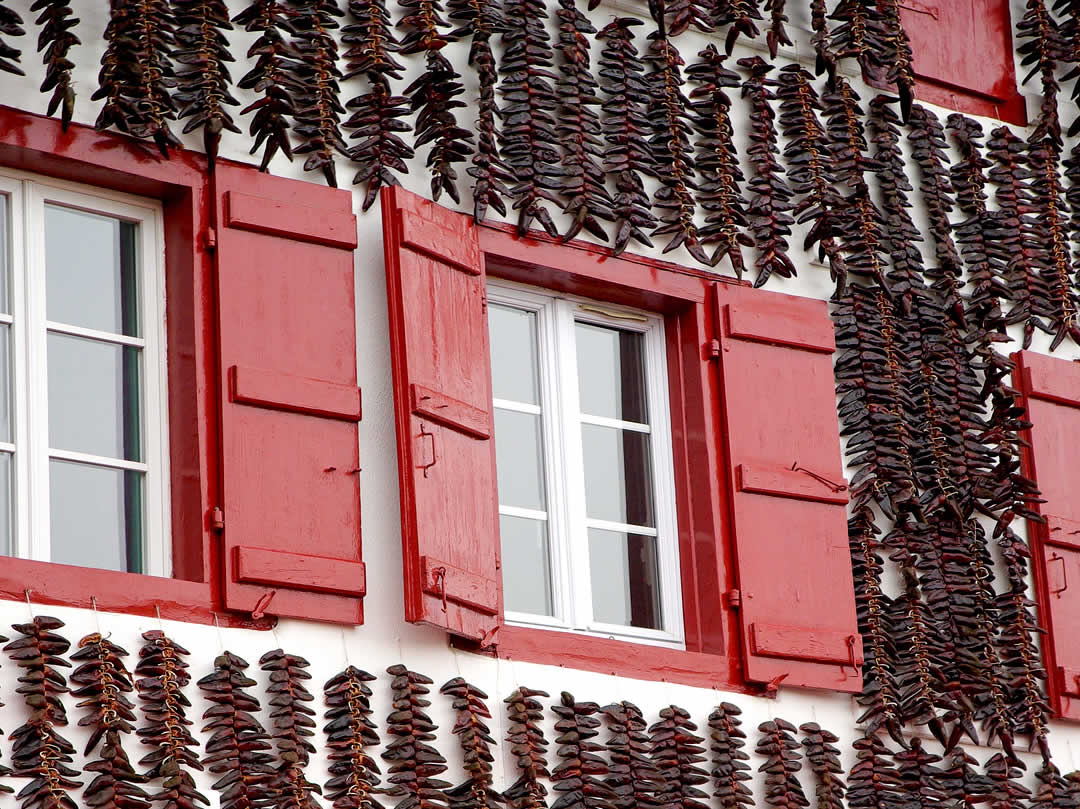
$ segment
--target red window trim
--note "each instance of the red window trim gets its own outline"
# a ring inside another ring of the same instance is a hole
[[[210,255],[204,239],[211,226],[212,177],[202,154],[180,150],[164,161],[143,142],[74,124],[64,133],[58,120],[0,105],[0,165],[35,173],[162,200],[164,213],[166,268],[171,525],[174,579],[7,558],[0,567],[0,597],[43,604],[90,608],[200,623],[219,622],[228,626],[268,628],[272,620],[255,621],[238,614],[217,613],[214,605],[221,603],[221,573],[208,513],[219,488],[216,436],[217,388],[214,342],[214,304]]]
[[[724,594],[735,585],[727,489],[720,478],[709,470],[726,467],[720,408],[704,406],[718,396],[719,381],[717,364],[706,361],[714,332],[712,292],[715,283],[742,283],[688,267],[628,254],[613,256],[610,249],[581,242],[563,243],[538,233],[519,238],[511,226],[487,225],[478,230],[487,276],[516,281],[559,292],[585,296],[662,313],[665,317],[686,646],[686,651],[544,629],[504,625],[499,629],[494,646],[481,651],[477,644],[451,636],[451,642],[459,648],[494,654],[500,658],[551,664],[630,677],[760,694],[762,688],[746,684],[742,676],[737,620],[724,601]],[[715,459],[702,464],[702,457]]]

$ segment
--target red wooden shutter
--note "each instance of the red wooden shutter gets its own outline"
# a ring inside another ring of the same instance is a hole
[[[361,393],[357,387],[353,260],[357,232],[348,192],[262,174],[252,169],[219,162],[215,172],[217,216],[216,264],[220,347],[221,423],[225,604],[229,609],[347,623],[362,623],[366,573],[361,557],[358,444]]]
[[[1018,93],[1013,58],[1012,25],[1008,0],[901,0],[901,17],[913,51],[913,66],[919,81],[916,94],[921,101],[1021,124],[1026,123],[1025,101]]]
[[[1034,576],[1041,623],[1049,633],[1042,643],[1048,675],[1048,690],[1054,710],[1065,718],[1080,719],[1080,643],[1075,642],[1080,635],[1080,500],[1077,496],[1077,448],[1080,444],[1080,364],[1026,351],[1015,354],[1018,370],[1013,373],[1031,424],[1030,446],[1024,449],[1025,472],[1036,481],[1046,502],[1036,507],[1048,519],[1045,525],[1029,522]]]
[[[746,680],[859,692],[862,679],[854,664],[861,663],[862,645],[857,626],[845,511],[847,494],[844,482],[832,364],[833,330],[825,302],[718,284],[716,302],[721,349],[722,398],[728,454],[745,671]]]
[[[490,365],[485,308],[485,278],[482,257],[473,220],[396,187],[384,189],[381,197],[398,443],[406,619],[431,624],[466,637],[491,642],[502,611]]]

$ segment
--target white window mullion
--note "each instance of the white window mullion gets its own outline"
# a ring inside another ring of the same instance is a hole
[[[564,299],[555,300],[554,310],[558,326],[557,335],[557,348],[560,358],[557,376],[553,377],[560,392],[560,411],[565,450],[566,506],[567,519],[566,536],[567,554],[573,560],[569,567],[570,583],[573,593],[573,627],[586,629],[592,622],[591,570],[590,565],[585,492],[585,480],[576,361],[574,307]]]
[[[24,420],[28,433],[24,451],[29,504],[23,521],[29,534],[26,552],[19,555],[38,560],[51,559],[48,443],[49,427],[46,313],[46,271],[44,209],[44,199],[37,184],[27,180],[24,184],[25,194],[26,248],[22,265],[26,270],[15,273],[24,285],[25,314],[21,319],[25,345],[23,360],[27,373],[25,393],[20,399],[26,402],[27,411]]]

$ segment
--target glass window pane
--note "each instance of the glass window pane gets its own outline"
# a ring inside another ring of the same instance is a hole
[[[11,250],[10,235],[11,231],[10,214],[10,208],[8,196],[0,193],[0,312],[10,315],[10,294],[9,296]]]
[[[495,398],[533,404],[539,404],[539,391],[537,345],[537,313],[503,306],[491,305],[488,309],[489,336],[492,370],[493,394]]]
[[[11,386],[12,372],[11,349],[11,327],[5,324],[0,324],[0,441],[13,442],[12,407],[12,391]]]
[[[139,336],[135,257],[135,235],[137,226],[114,218],[53,205],[45,205],[46,268],[46,306],[48,320],[114,333]]]
[[[15,551],[13,544],[13,507],[14,499],[13,476],[13,469],[14,457],[12,453],[0,453],[0,555],[7,556],[14,555]]]
[[[49,442],[52,449],[84,452],[114,458],[141,461],[140,418],[139,349],[54,333],[48,334]]]
[[[597,425],[582,424],[582,434],[587,517],[594,519],[654,527],[652,475],[648,434]]]
[[[545,499],[540,416],[496,409],[495,420],[496,455],[499,503],[503,505],[540,510],[545,510]]]
[[[590,528],[588,532],[594,621],[642,628],[661,629],[659,578],[654,537],[622,533]]]
[[[142,572],[142,477],[141,473],[62,461],[52,460],[50,464],[50,524],[51,560],[61,563],[120,571]]]
[[[581,413],[642,423],[648,422],[643,354],[644,338],[643,334],[577,322],[575,339],[577,358]]]
[[[505,609],[510,611],[549,616],[553,614],[551,591],[547,522],[504,515],[500,515],[503,587]]]

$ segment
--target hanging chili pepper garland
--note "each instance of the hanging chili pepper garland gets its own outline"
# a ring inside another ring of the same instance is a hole
[[[839,23],[831,29],[829,48],[837,61],[848,58],[855,59],[866,76],[874,80],[883,80],[886,68],[883,58],[887,50],[885,22],[875,0],[839,0],[829,18]]]
[[[652,131],[649,143],[656,161],[661,185],[654,196],[653,204],[660,212],[660,224],[653,232],[652,236],[671,236],[663,252],[669,252],[683,245],[696,260],[707,264],[709,259],[700,243],[695,221],[696,207],[694,193],[697,188],[693,152],[690,142],[689,102],[681,89],[684,83],[681,70],[684,62],[665,31],[663,0],[653,0],[649,6],[658,28],[649,35],[650,45],[644,61],[652,67],[646,78],[651,94],[647,112]]]
[[[713,797],[718,798],[722,809],[743,809],[754,805],[752,790],[745,783],[753,780],[748,763],[749,755],[744,751],[746,735],[742,728],[741,709],[732,703],[722,702],[711,713],[708,720],[710,731],[712,762],[711,774],[714,787]]]
[[[943,793],[956,801],[954,805],[959,809],[974,809],[978,806],[989,801],[994,788],[993,782],[986,774],[979,771],[979,762],[958,746],[945,760],[943,770],[938,779]]]
[[[847,800],[849,809],[882,809],[886,807],[900,807],[906,805],[906,797],[900,784],[900,779],[892,759],[892,753],[878,736],[866,735],[855,740],[853,744],[856,761],[848,776]]]
[[[80,774],[72,766],[75,749],[58,729],[69,724],[61,696],[68,691],[66,678],[58,669],[72,665],[63,657],[70,647],[70,642],[56,631],[64,627],[64,622],[49,616],[36,616],[30,623],[11,625],[21,636],[6,645],[3,649],[22,671],[18,679],[21,684],[16,690],[22,696],[29,712],[26,721],[9,736],[12,741],[12,776],[31,779],[15,797],[25,809],[76,809],[77,805],[69,793],[83,785],[75,780]],[[11,792],[7,787],[0,792]]]
[[[71,682],[75,687],[72,692],[80,707],[90,709],[78,724],[91,730],[84,753],[87,757],[100,746],[100,758],[85,765],[85,771],[97,773],[83,793],[83,801],[97,809],[149,809],[149,795],[138,785],[148,780],[134,771],[123,741],[134,733],[136,719],[133,704],[127,695],[135,690],[123,660],[128,652],[95,632],[79,640],[79,648],[70,658],[80,663],[71,676]]]
[[[362,210],[366,211],[374,202],[381,187],[398,185],[396,173],[408,173],[407,160],[413,159],[414,151],[399,134],[412,131],[407,119],[409,114],[408,99],[403,95],[392,95],[391,80],[400,80],[404,67],[394,56],[402,48],[393,31],[384,0],[350,0],[347,8],[354,21],[342,29],[342,42],[348,46],[343,56],[346,61],[344,80],[363,76],[369,90],[350,99],[345,106],[353,113],[342,125],[349,133],[350,140],[358,140],[349,150],[350,158],[358,167],[352,184],[366,184]]]
[[[576,7],[575,0],[559,0],[558,18],[560,22],[557,48],[561,54],[560,75],[556,87],[560,102],[556,134],[565,151],[561,192],[567,200],[562,212],[571,218],[571,222],[563,236],[563,240],[572,240],[583,229],[602,241],[608,241],[608,235],[599,221],[614,221],[613,201],[605,186],[605,174],[601,167],[603,156],[600,118],[596,108],[600,103],[597,93],[598,85],[590,70],[589,37],[597,31]]]
[[[915,78],[911,45],[903,25],[900,12],[901,4],[898,0],[877,0],[876,7],[881,17],[881,44],[885,47],[878,57],[878,61],[883,68],[883,79],[896,88],[899,99],[901,120],[907,123],[915,97]]]
[[[153,749],[138,762],[149,769],[145,776],[153,781],[160,781],[160,789],[149,797],[152,803],[162,803],[165,809],[195,809],[197,803],[210,804],[209,799],[197,790],[191,772],[204,770],[196,751],[198,743],[188,728],[192,724],[184,709],[191,706],[182,689],[191,681],[186,659],[191,653],[170,639],[160,629],[143,632],[144,643],[140,651],[140,659],[135,669],[137,689],[145,722],[136,732],[144,745]]]
[[[414,149],[430,144],[426,160],[431,178],[432,199],[437,201],[444,191],[456,202],[460,202],[455,164],[466,161],[473,151],[473,134],[458,125],[455,110],[467,106],[458,97],[464,93],[460,75],[441,51],[452,39],[453,33],[442,30],[451,27],[443,17],[443,8],[440,0],[398,0],[406,13],[397,26],[406,30],[400,47],[403,55],[424,53],[425,69],[404,91],[416,116]]]
[[[1025,766],[1020,760],[997,752],[984,763],[983,770],[991,785],[989,806],[993,809],[1004,809],[1008,807],[1027,806],[1031,798],[1031,792],[1021,781],[1025,774]]]
[[[673,809],[706,809],[709,795],[699,787],[709,783],[709,774],[700,764],[705,762],[704,739],[697,734],[697,725],[692,721],[688,712],[677,706],[671,705],[659,710],[659,720],[649,727],[653,762],[663,778],[663,784],[658,796],[662,804]]]
[[[70,0],[36,0],[30,7],[31,12],[41,12],[35,21],[39,27],[38,52],[44,51],[43,62],[46,69],[45,79],[40,87],[40,92],[52,92],[46,113],[51,116],[60,110],[62,129],[66,132],[73,116],[75,97],[72,75],[74,64],[68,57],[70,48],[82,43],[74,31],[81,20],[74,18]],[[0,41],[0,69],[3,68],[3,45]],[[0,20],[0,33],[3,33],[3,24]],[[0,6],[0,18],[4,11]]]
[[[731,116],[731,100],[726,91],[741,86],[739,75],[724,66],[725,58],[714,45],[709,45],[697,55],[701,61],[690,66],[686,76],[697,85],[690,93],[693,125],[696,133],[697,165],[701,175],[697,193],[698,204],[705,212],[704,224],[697,233],[703,246],[718,245],[708,263],[714,266],[725,256],[740,280],[746,267],[741,248],[753,246],[753,240],[746,230],[748,223],[747,204],[740,185],[745,182],[734,143]]]
[[[650,94],[644,74],[645,68],[634,43],[633,27],[644,23],[634,18],[621,17],[615,19],[599,32],[597,37],[605,43],[599,59],[600,90],[607,97],[601,105],[603,112],[602,127],[606,147],[603,154],[603,168],[606,173],[614,176],[616,192],[613,198],[612,210],[615,220],[614,252],[616,256],[625,250],[631,239],[648,247],[653,245],[646,232],[655,228],[657,221],[650,211],[649,197],[644,186],[643,177],[656,177],[656,161],[648,141],[649,121],[646,112]]]
[[[840,761],[840,750],[834,746],[840,740],[836,735],[822,728],[815,722],[800,724],[799,731],[804,734],[802,744],[809,766],[817,782],[815,787],[816,809],[843,809],[846,787],[843,777],[844,769]]]
[[[344,15],[336,0],[291,0],[291,24],[294,31],[297,56],[295,75],[297,86],[294,92],[294,130],[300,141],[293,151],[298,155],[308,155],[303,167],[305,171],[321,170],[328,185],[337,187],[334,155],[350,156],[340,130],[340,118],[346,112],[339,98],[341,73],[338,65],[339,55],[335,32],[339,26],[338,18]]]
[[[666,5],[667,29],[670,36],[678,36],[692,26],[703,33],[708,33],[712,31],[714,23],[713,5],[707,0],[669,0]]]
[[[793,809],[810,806],[797,776],[802,767],[802,756],[799,750],[799,745],[792,735],[797,729],[790,723],[780,718],[759,724],[758,730],[762,735],[758,742],[755,752],[766,760],[757,770],[765,773],[765,802],[780,809]]]
[[[199,680],[198,685],[206,700],[214,704],[203,713],[204,732],[212,732],[206,743],[202,763],[209,772],[220,777],[211,788],[221,793],[221,809],[256,809],[272,798],[271,783],[274,776],[269,735],[256,715],[261,711],[260,701],[246,690],[257,685],[256,681],[247,675],[248,662],[233,653],[226,651],[215,658],[212,672]]]
[[[376,724],[369,718],[373,712],[370,705],[371,689],[368,683],[377,679],[372,675],[351,665],[324,684],[325,701],[327,706],[325,731],[327,739],[330,780],[326,783],[326,797],[333,802],[334,809],[384,809],[383,804],[377,796],[387,792],[380,787],[379,767],[365,749],[378,745],[380,740]]]
[[[22,51],[14,47],[2,37],[17,37],[25,35],[25,30],[22,26],[23,21],[20,15],[8,7],[4,2],[0,2],[0,45],[0,71],[24,77],[25,73],[19,65]]]
[[[505,217],[506,211],[504,200],[510,196],[511,174],[498,149],[498,135],[496,121],[500,116],[496,96],[498,73],[491,42],[493,37],[506,31],[506,26],[499,0],[449,0],[450,19],[462,24],[452,35],[455,39],[470,37],[469,65],[476,71],[479,89],[476,105],[476,124],[477,144],[467,173],[475,180],[472,191],[474,206],[474,222],[483,222],[489,206]]]
[[[546,809],[547,788],[540,779],[550,778],[546,757],[548,744],[543,731],[543,705],[536,697],[548,698],[548,694],[542,691],[519,686],[505,701],[510,722],[507,739],[520,776],[504,793],[512,809]]]
[[[322,795],[321,787],[308,779],[306,771],[310,763],[310,756],[317,751],[310,740],[315,734],[315,711],[308,705],[314,698],[303,683],[312,677],[307,670],[310,662],[299,656],[286,653],[280,648],[266,653],[259,660],[260,669],[269,673],[270,681],[268,688],[272,736],[278,751],[278,768],[269,783],[270,794],[275,806],[284,809],[320,809],[315,795]]]
[[[230,93],[232,78],[226,63],[234,61],[225,32],[232,29],[225,0],[172,0],[177,22],[176,33],[177,48],[172,53],[173,60],[184,67],[177,72],[174,98],[179,104],[178,119],[189,119],[182,130],[185,134],[200,128],[203,132],[203,147],[212,167],[216,157],[223,130],[240,133],[227,107],[240,104]]]
[[[391,685],[394,711],[387,717],[387,735],[393,738],[380,755],[384,761],[390,762],[387,781],[396,786],[388,794],[405,796],[397,805],[397,809],[441,809],[447,805],[446,789],[452,785],[436,777],[447,771],[446,760],[433,745],[437,728],[426,711],[431,703],[427,696],[432,679],[397,663],[386,670],[392,677]]]
[[[760,33],[757,22],[763,20],[760,8],[760,0],[723,0],[714,4],[714,16],[716,28],[726,27],[725,47],[726,53],[730,56],[740,35],[751,40],[756,39]]]
[[[506,797],[494,790],[492,768],[493,754],[491,748],[498,743],[490,736],[490,729],[485,720],[491,720],[491,715],[485,702],[488,697],[485,692],[468,683],[461,676],[450,680],[441,687],[440,693],[454,697],[452,707],[457,713],[457,720],[452,732],[458,737],[463,753],[463,767],[467,774],[467,780],[446,792],[450,809],[502,809],[506,804]]]
[[[250,155],[262,150],[260,170],[266,171],[272,158],[280,151],[287,159],[292,160],[292,149],[289,132],[297,106],[296,97],[300,89],[296,75],[299,55],[292,40],[294,33],[289,10],[281,0],[252,0],[245,9],[234,17],[233,22],[259,35],[248,51],[249,56],[257,55],[256,64],[236,82],[239,88],[256,92],[260,97],[241,111],[242,116],[253,113],[248,132],[253,138]]]
[[[608,773],[607,763],[599,754],[604,748],[594,740],[602,721],[595,715],[601,710],[595,702],[577,702],[569,692],[561,692],[560,704],[552,706],[552,710],[558,718],[554,726],[557,735],[555,739],[561,763],[550,773],[554,791],[561,794],[551,805],[551,809],[611,809],[615,795],[603,779]]]
[[[818,244],[820,257],[828,262],[831,278],[836,283],[838,294],[842,292],[846,282],[846,266],[835,236],[836,209],[840,202],[832,156],[825,131],[819,119],[823,107],[808,72],[798,65],[788,65],[780,70],[776,95],[779,100],[779,126],[786,139],[784,154],[787,164],[787,176],[794,199],[791,214],[799,224],[812,222],[803,244],[804,250]]]
[[[941,756],[925,751],[919,738],[912,738],[909,749],[901,750],[894,755],[899,783],[907,798],[907,805],[917,809],[930,809],[945,805],[946,796],[941,779],[943,773],[937,765],[942,761]]]
[[[176,118],[176,109],[170,90],[177,85],[171,55],[175,47],[175,18],[166,0],[121,0],[111,5],[109,22],[105,31],[106,50],[102,58],[97,91],[91,96],[92,100],[105,100],[95,125],[98,130],[114,127],[137,138],[152,139],[163,156],[168,158],[168,148],[182,146],[168,124]]]
[[[770,16],[770,23],[766,38],[767,44],[771,58],[776,59],[780,45],[793,46],[794,44],[787,32],[785,25],[789,20],[785,12],[786,0],[765,0],[764,9]]]
[[[544,202],[559,203],[556,193],[562,174],[555,130],[555,118],[558,102],[553,85],[552,59],[553,53],[545,23],[547,13],[544,0],[506,0],[504,9],[507,26],[502,38],[504,53],[499,72],[501,77],[499,91],[503,100],[500,150],[510,174],[516,181],[510,188],[514,210],[518,210],[517,231],[520,236],[526,235],[535,219],[551,237],[558,237],[558,229]]]
[[[664,791],[662,775],[650,757],[651,744],[647,731],[648,725],[639,708],[631,702],[621,701],[602,708],[609,734],[606,749],[611,762],[604,783],[613,792],[612,809],[661,809],[662,805],[659,795]]]

